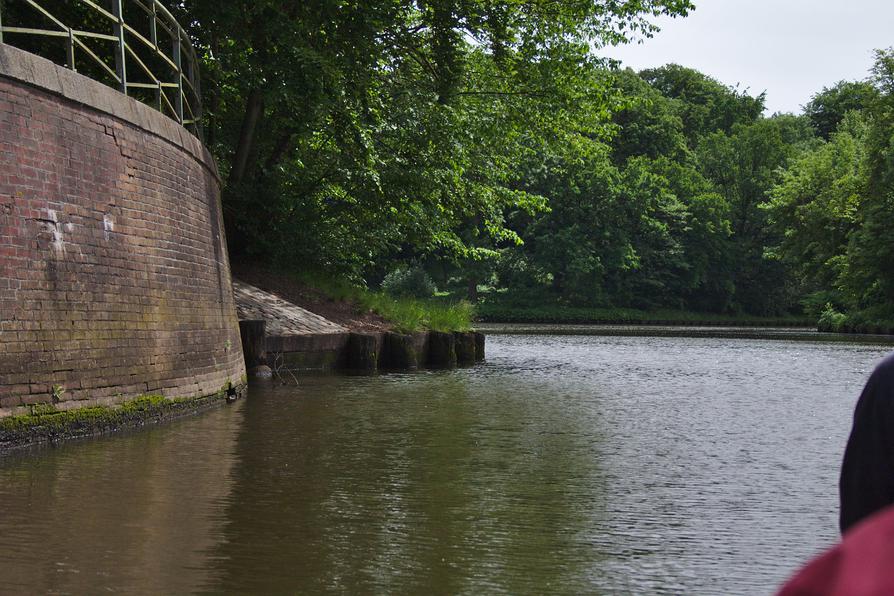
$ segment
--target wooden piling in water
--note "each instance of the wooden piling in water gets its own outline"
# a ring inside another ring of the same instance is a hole
[[[384,335],[382,353],[380,359],[380,368],[394,370],[416,370],[419,365],[419,360],[416,348],[416,339],[412,335],[389,332]]]
[[[455,346],[456,342],[453,333],[432,331],[429,333],[428,366],[435,368],[454,368],[457,363],[457,358]]]
[[[456,358],[458,366],[469,366],[474,364],[476,359],[476,339],[472,332],[454,332]]]
[[[473,332],[475,343],[475,361],[483,361],[485,358],[485,349],[486,337],[484,333],[478,332]]]
[[[350,370],[371,372],[377,370],[379,357],[378,350],[378,339],[375,334],[361,333],[351,333],[347,345],[347,366]]]

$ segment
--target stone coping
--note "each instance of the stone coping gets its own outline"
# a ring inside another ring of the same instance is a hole
[[[334,334],[344,334],[348,332],[346,328],[270,293],[249,284],[233,279],[233,286],[238,318],[242,320],[264,320],[266,324],[266,332],[268,336],[292,336]]]
[[[190,154],[208,169],[219,182],[220,177],[215,161],[203,143],[177,122],[155,109],[108,86],[41,57],[0,42],[0,76],[19,81],[76,103],[107,114],[164,140]]]

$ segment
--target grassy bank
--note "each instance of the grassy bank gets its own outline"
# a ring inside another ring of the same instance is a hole
[[[394,326],[395,331],[410,332],[427,330],[442,331],[465,331],[471,328],[474,309],[468,301],[443,302],[402,297],[394,297],[380,291],[374,291],[360,287],[344,280],[308,274],[293,274],[301,281],[327,294],[330,298],[355,304],[360,311],[371,311],[381,316]]]
[[[234,268],[235,275],[240,279],[276,293],[285,299],[312,312],[349,327],[355,322],[361,326],[365,323],[376,324],[404,333],[429,330],[438,331],[466,331],[471,328],[475,309],[468,301],[434,299],[428,300],[392,296],[384,292],[367,289],[346,280],[315,272],[298,272],[268,268],[249,267],[242,265]]]
[[[474,310],[471,304],[465,301],[449,304],[406,298],[395,298],[380,292],[362,291],[353,298],[364,307],[377,313],[394,323],[396,331],[409,332],[423,330],[446,331],[466,331],[471,328]]]
[[[820,317],[818,327],[820,331],[843,333],[885,334],[894,335],[894,309],[886,306],[848,313],[841,313],[828,304]]]
[[[787,327],[815,327],[815,322],[803,317],[777,317],[773,318],[742,315],[725,315],[669,310],[644,311],[635,309],[611,308],[570,307],[554,305],[534,306],[513,306],[490,303],[483,303],[477,307],[477,319],[482,322],[505,323],[589,324],[628,324],[724,326]]]

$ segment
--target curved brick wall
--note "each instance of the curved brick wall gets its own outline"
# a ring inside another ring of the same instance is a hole
[[[214,162],[201,143],[173,121],[112,89],[22,51],[0,44],[0,416],[27,412],[29,405],[56,402],[61,409],[98,404],[111,404],[145,394],[161,394],[170,398],[205,396],[244,382],[244,367],[220,211],[219,180]]]

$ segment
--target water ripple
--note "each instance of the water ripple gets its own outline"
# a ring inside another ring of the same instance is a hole
[[[886,349],[876,346],[748,339],[515,335],[489,337],[487,363],[471,369],[376,376],[303,378],[300,387],[255,386],[245,403],[149,431],[0,461],[0,573],[9,592],[83,593],[108,590],[144,593],[499,593],[768,594],[806,559],[836,539],[837,473],[855,399],[868,373]]]

